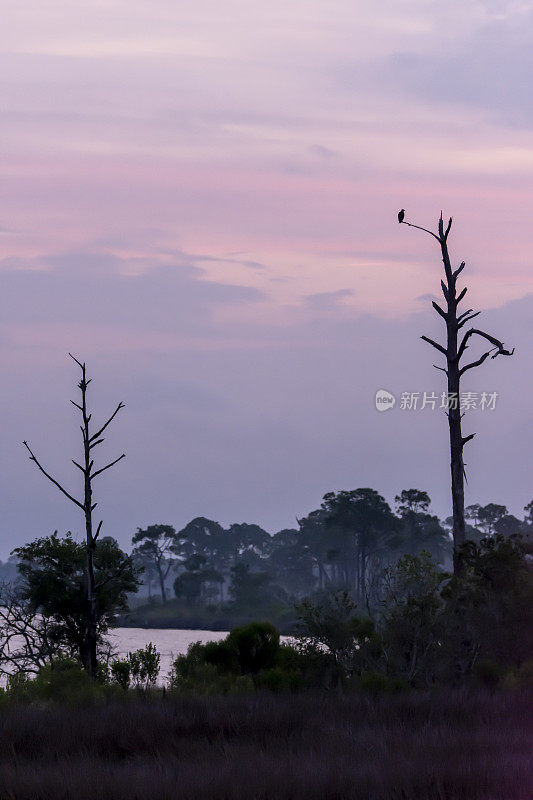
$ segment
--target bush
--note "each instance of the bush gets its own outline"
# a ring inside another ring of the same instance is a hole
[[[275,692],[293,692],[303,688],[303,678],[302,673],[294,669],[289,669],[279,666],[260,671],[256,677],[255,686],[259,689],[265,689]]]
[[[206,663],[215,666],[218,672],[223,673],[237,673],[239,669],[238,653],[233,642],[229,642],[229,636],[225,639],[217,642],[209,642],[203,645],[203,658]]]
[[[279,638],[279,633],[274,626],[267,622],[257,622],[235,628],[231,631],[226,640],[228,646],[234,650],[240,670],[242,674],[255,674],[264,669],[268,669],[274,666],[280,649]]]
[[[69,659],[62,659],[53,662],[42,667],[34,678],[20,673],[9,678],[7,685],[7,696],[16,702],[29,703],[47,701],[77,705],[86,705],[104,699],[105,693],[105,687],[100,683],[92,681],[88,673],[79,662]]]
[[[129,688],[132,682],[137,689],[144,692],[154,687],[156,683],[160,667],[160,655],[155,647],[152,643],[148,643],[145,647],[128,653],[126,658],[121,660],[119,659],[114,661],[111,666],[111,674],[115,682],[125,690]]]
[[[294,685],[298,670],[294,663],[288,668],[288,660],[297,658],[294,649],[279,645],[279,633],[270,623],[253,623],[234,628],[223,641],[204,644],[197,642],[190,645],[187,654],[179,656],[175,661],[171,678],[171,688],[210,692],[220,691],[224,693],[234,691],[253,690],[254,685],[265,685],[265,680],[273,685],[277,682]],[[258,680],[258,676],[279,667],[281,671],[275,675]]]
[[[131,668],[128,660],[124,659],[125,660],[115,660],[111,666],[111,675],[114,681],[125,691],[129,690],[131,679]]]
[[[206,662],[205,653],[206,646],[199,642],[189,644],[187,654],[178,656],[175,660],[170,678],[170,689],[182,691],[193,691],[200,694],[208,693],[217,688],[223,693],[228,691],[230,684],[221,684],[219,672],[216,665]]]

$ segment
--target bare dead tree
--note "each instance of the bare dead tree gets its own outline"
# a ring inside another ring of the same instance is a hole
[[[51,619],[39,612],[23,592],[5,584],[0,587],[0,675],[4,678],[19,674],[30,675],[37,675],[44,666],[51,665],[59,659],[65,658],[76,659],[78,652],[74,642],[66,640],[58,631],[57,620]],[[107,664],[118,654],[114,643],[105,639],[98,642],[98,659],[100,663]]]
[[[34,462],[47,479],[51,482],[73,503],[82,510],[85,519],[86,539],[86,578],[87,606],[86,619],[87,639],[84,649],[84,664],[93,678],[96,677],[97,669],[98,621],[96,602],[96,587],[94,571],[94,557],[97,540],[100,534],[103,522],[99,522],[95,532],[93,528],[93,511],[98,503],[92,501],[93,490],[92,485],[95,478],[124,458],[124,453],[103,467],[94,470],[93,449],[104,441],[103,433],[124,405],[121,401],[106,422],[92,434],[90,424],[92,416],[87,410],[87,388],[92,379],[86,378],[86,365],[69,353],[81,370],[82,376],[78,384],[81,394],[81,403],[70,401],[80,412],[82,417],[81,429],[83,441],[83,464],[72,459],[73,464],[80,470],[83,476],[83,502],[72,495],[53,477],[42,466],[26,441],[23,443],[29,453],[30,460]]]
[[[477,328],[470,328],[460,337],[459,331],[481,312],[470,309],[458,314],[457,310],[467,291],[465,286],[458,294],[456,288],[457,278],[466,266],[464,261],[454,270],[452,270],[448,247],[448,238],[452,225],[451,216],[445,229],[441,212],[438,224],[438,233],[408,222],[399,214],[399,222],[427,233],[438,242],[441,252],[445,275],[445,280],[441,280],[441,288],[446,304],[446,311],[436,301],[432,302],[434,309],[446,322],[447,338],[446,347],[425,336],[420,337],[446,358],[446,367],[434,366],[446,374],[448,390],[447,414],[449,425],[453,518],[454,571],[457,575],[461,570],[461,561],[460,550],[465,541],[464,488],[465,474],[463,456],[464,445],[473,438],[476,434],[462,435],[462,415],[460,400],[460,390],[461,378],[466,372],[483,364],[488,357],[495,358],[500,355],[511,356],[515,351],[505,349],[503,343],[493,336]],[[461,364],[461,360],[475,336],[491,345],[480,357],[466,364]]]
[[[60,655],[69,655],[55,640],[48,620],[43,616],[38,614],[35,609],[20,593],[9,586],[3,585],[0,589],[0,675],[8,676],[20,673],[37,674],[42,667]]]

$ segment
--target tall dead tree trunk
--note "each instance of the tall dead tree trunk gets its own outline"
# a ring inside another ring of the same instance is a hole
[[[461,338],[459,332],[468,322],[481,313],[469,309],[458,315],[458,306],[468,292],[466,286],[458,294],[456,287],[457,279],[465,266],[464,261],[453,271],[448,250],[448,238],[452,225],[451,216],[445,230],[441,211],[437,233],[406,221],[400,213],[399,218],[400,223],[424,231],[436,239],[440,247],[446,280],[441,280],[441,287],[446,304],[446,311],[433,300],[433,307],[446,323],[447,341],[446,347],[425,336],[420,337],[446,357],[446,368],[434,365],[447,375],[448,396],[446,413],[448,418],[451,462],[451,482],[453,517],[454,573],[459,574],[461,570],[461,547],[465,544],[464,485],[465,475],[463,455],[464,445],[474,437],[474,433],[462,436],[461,379],[465,372],[481,365],[490,356],[495,359],[498,355],[511,356],[515,351],[506,350],[502,342],[485,332],[471,327]],[[492,347],[475,360],[462,366],[461,360],[473,336],[479,337],[490,343]]]
[[[90,425],[92,415],[87,410],[87,389],[91,379],[86,378],[86,365],[69,354],[81,369],[82,376],[78,386],[81,392],[81,403],[70,401],[80,412],[82,416],[81,430],[83,439],[83,465],[72,459],[73,464],[82,472],[84,483],[83,502],[73,496],[43,468],[25,440],[24,444],[30,455],[30,460],[34,462],[42,473],[72,502],[83,511],[85,522],[86,544],[86,564],[85,571],[86,593],[86,628],[83,655],[84,665],[92,677],[96,677],[98,665],[97,660],[98,626],[97,597],[97,586],[95,580],[94,562],[96,545],[102,526],[102,521],[98,522],[97,530],[93,534],[93,512],[97,504],[92,502],[92,483],[94,478],[120,461],[126,455],[123,454],[102,468],[94,470],[94,462],[91,456],[92,450],[104,441],[102,434],[124,405],[121,401],[111,416],[96,432],[91,434]]]

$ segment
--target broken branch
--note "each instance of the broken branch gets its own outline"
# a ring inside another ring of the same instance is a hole
[[[444,347],[428,337],[424,336],[421,336],[421,340],[422,339],[433,346],[434,347],[440,352],[444,355],[447,356],[447,352],[445,348]]]

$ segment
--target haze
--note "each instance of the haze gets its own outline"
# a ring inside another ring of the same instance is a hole
[[[43,462],[74,491],[80,482],[71,461],[79,453],[78,422],[68,398],[75,399],[78,376],[68,351],[88,361],[95,414],[102,417],[122,399],[127,405],[111,431],[102,459],[126,451],[127,459],[101,478],[100,506],[107,533],[126,546],[137,526],[166,521],[179,527],[199,514],[225,523],[256,522],[271,531],[295,525],[295,518],[317,507],[325,491],[371,485],[390,501],[403,488],[427,489],[440,516],[450,514],[446,419],[440,411],[375,411],[375,391],[440,391],[445,387],[432,350],[418,336],[443,336],[429,300],[439,292],[440,256],[430,237],[396,224],[396,212],[403,206],[416,224],[434,227],[441,209],[455,220],[450,246],[456,262],[466,259],[470,306],[484,309],[483,326],[517,351],[513,358],[492,361],[466,381],[468,390],[499,392],[496,410],[468,412],[464,433],[478,432],[467,452],[467,503],[503,502],[517,516],[531,499],[531,444],[533,276],[531,261],[533,2],[323,1],[240,0],[60,2],[28,2],[12,6],[0,32],[2,85],[0,263],[2,393],[1,496],[2,559],[14,546],[57,529],[82,532],[82,517],[36,472],[21,444],[26,437]]]

